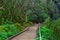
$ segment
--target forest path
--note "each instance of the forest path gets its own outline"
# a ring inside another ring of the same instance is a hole
[[[31,26],[28,30],[21,34],[10,40],[34,40],[34,39],[36,36],[36,31],[38,27],[38,24],[34,24],[36,25]]]

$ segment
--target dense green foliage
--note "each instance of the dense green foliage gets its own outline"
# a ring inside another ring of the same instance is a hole
[[[49,40],[49,39],[51,36],[51,30],[49,29],[44,25],[40,26],[41,28],[37,30],[40,30],[42,37],[41,35],[42,40]],[[36,40],[41,40],[40,39],[39,36],[40,38],[39,33],[40,32],[37,32],[37,36]],[[38,38],[39,39],[37,39],[37,38]]]
[[[60,1],[58,0],[0,0],[0,40],[4,40],[9,37],[17,33],[18,33],[31,24],[31,22],[37,22],[35,21],[43,23],[42,22],[44,23],[38,28],[41,28],[37,30],[37,36],[36,40],[41,40],[39,39],[40,35],[39,37],[39,31],[40,31],[42,36],[42,40],[60,40],[60,31],[59,33],[60,29],[60,20],[59,22],[60,18],[59,19],[60,15],[60,14],[56,5],[55,6],[55,2],[56,2],[60,3]],[[12,33],[12,31],[13,31],[13,32]],[[47,32],[48,32],[48,33],[47,34]]]
[[[28,12],[24,12],[28,9],[26,9],[27,7],[25,5],[26,2],[22,0],[0,0],[0,40],[4,40],[9,37],[18,33],[25,29],[25,28],[31,24],[31,23],[27,21],[27,16],[26,13]]]
[[[11,36],[15,34],[20,31],[21,31],[22,27],[21,29],[17,29],[17,26],[8,24],[7,24],[0,26],[0,40],[5,40],[6,38]],[[21,27],[21,26],[20,25],[20,27]]]
[[[60,27],[60,17],[59,19],[48,22],[44,25],[48,26],[46,27],[49,28],[52,32],[51,31],[52,35],[51,33],[52,37],[51,36],[50,40],[54,40],[52,39],[53,37],[54,39],[55,40],[60,40],[60,31],[59,33]]]
[[[0,40],[4,40],[9,37],[13,35],[18,33],[31,24],[25,23],[22,25],[18,24],[20,23],[16,23],[14,24],[5,24],[0,26]]]
[[[20,6],[21,6],[20,3],[23,4],[23,0],[22,1],[20,0],[1,0],[2,4],[1,2],[2,5],[0,7],[2,7],[0,10],[0,21],[1,23],[0,24],[7,23],[5,22],[9,23],[13,23],[20,22],[18,23],[24,22],[26,17],[23,15],[25,15],[23,7],[24,9],[24,7],[23,5],[21,9]]]
[[[60,30],[60,18],[56,20],[50,20],[50,19],[48,19],[40,26],[40,29],[38,29],[38,31],[37,31],[37,38],[36,38],[37,40],[41,40],[39,39],[40,36],[39,36],[39,30],[40,30],[40,32],[42,36],[41,36],[42,37],[42,40],[60,40],[60,31],[59,30]],[[38,38],[38,39],[37,38]]]
[[[40,37],[41,37],[41,40],[60,40],[60,31],[59,31],[60,30],[60,21],[59,20],[60,20],[60,13],[58,13],[58,9],[57,8],[57,6],[54,3],[56,1],[58,2],[58,0],[48,0],[49,1],[45,0],[44,2],[49,3],[47,4],[48,6],[45,7],[45,8],[47,7],[48,11],[47,11],[48,13],[47,13],[49,15],[46,20],[44,21],[42,25],[39,26],[38,30],[37,30],[37,37],[36,37],[36,40],[40,40]],[[42,3],[43,4],[43,2]],[[46,1],[47,1],[47,2]],[[46,4],[45,4],[46,5]],[[44,11],[44,10],[43,10]],[[39,31],[40,30],[40,31]],[[41,35],[40,35],[41,34]]]

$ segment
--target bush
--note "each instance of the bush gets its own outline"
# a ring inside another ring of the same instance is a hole
[[[44,39],[49,40],[60,40],[60,18],[56,20],[50,20],[50,18],[46,19],[46,20],[42,25],[41,27],[40,25],[40,31],[42,36],[42,40],[46,40]],[[38,28],[37,37],[39,37],[39,30]]]
[[[40,28],[37,33],[37,37],[36,40],[40,40],[39,31],[40,30],[42,40],[48,40],[50,38],[51,34],[51,30],[46,27],[48,26],[43,25],[41,26],[40,27]]]
[[[0,40],[4,40],[9,37],[16,34],[24,29],[23,26],[22,26],[18,23],[14,24],[9,24],[1,25],[0,28]]]
[[[48,23],[45,25],[50,27],[46,27],[50,29],[51,29],[52,33],[52,39],[51,40],[53,39],[58,40],[60,40],[60,31],[59,33],[60,27],[60,18],[56,19],[58,20],[54,20],[50,21],[49,25],[47,25]]]

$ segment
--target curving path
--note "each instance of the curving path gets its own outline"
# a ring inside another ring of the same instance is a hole
[[[31,26],[28,30],[21,34],[10,40],[34,40],[34,39],[36,36],[36,31],[38,27],[38,24],[34,24],[36,25]]]

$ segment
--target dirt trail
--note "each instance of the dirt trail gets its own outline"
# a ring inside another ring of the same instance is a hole
[[[36,36],[36,31],[38,27],[38,24],[34,24],[36,25],[31,26],[28,30],[21,34],[10,40],[34,40],[34,39]]]

